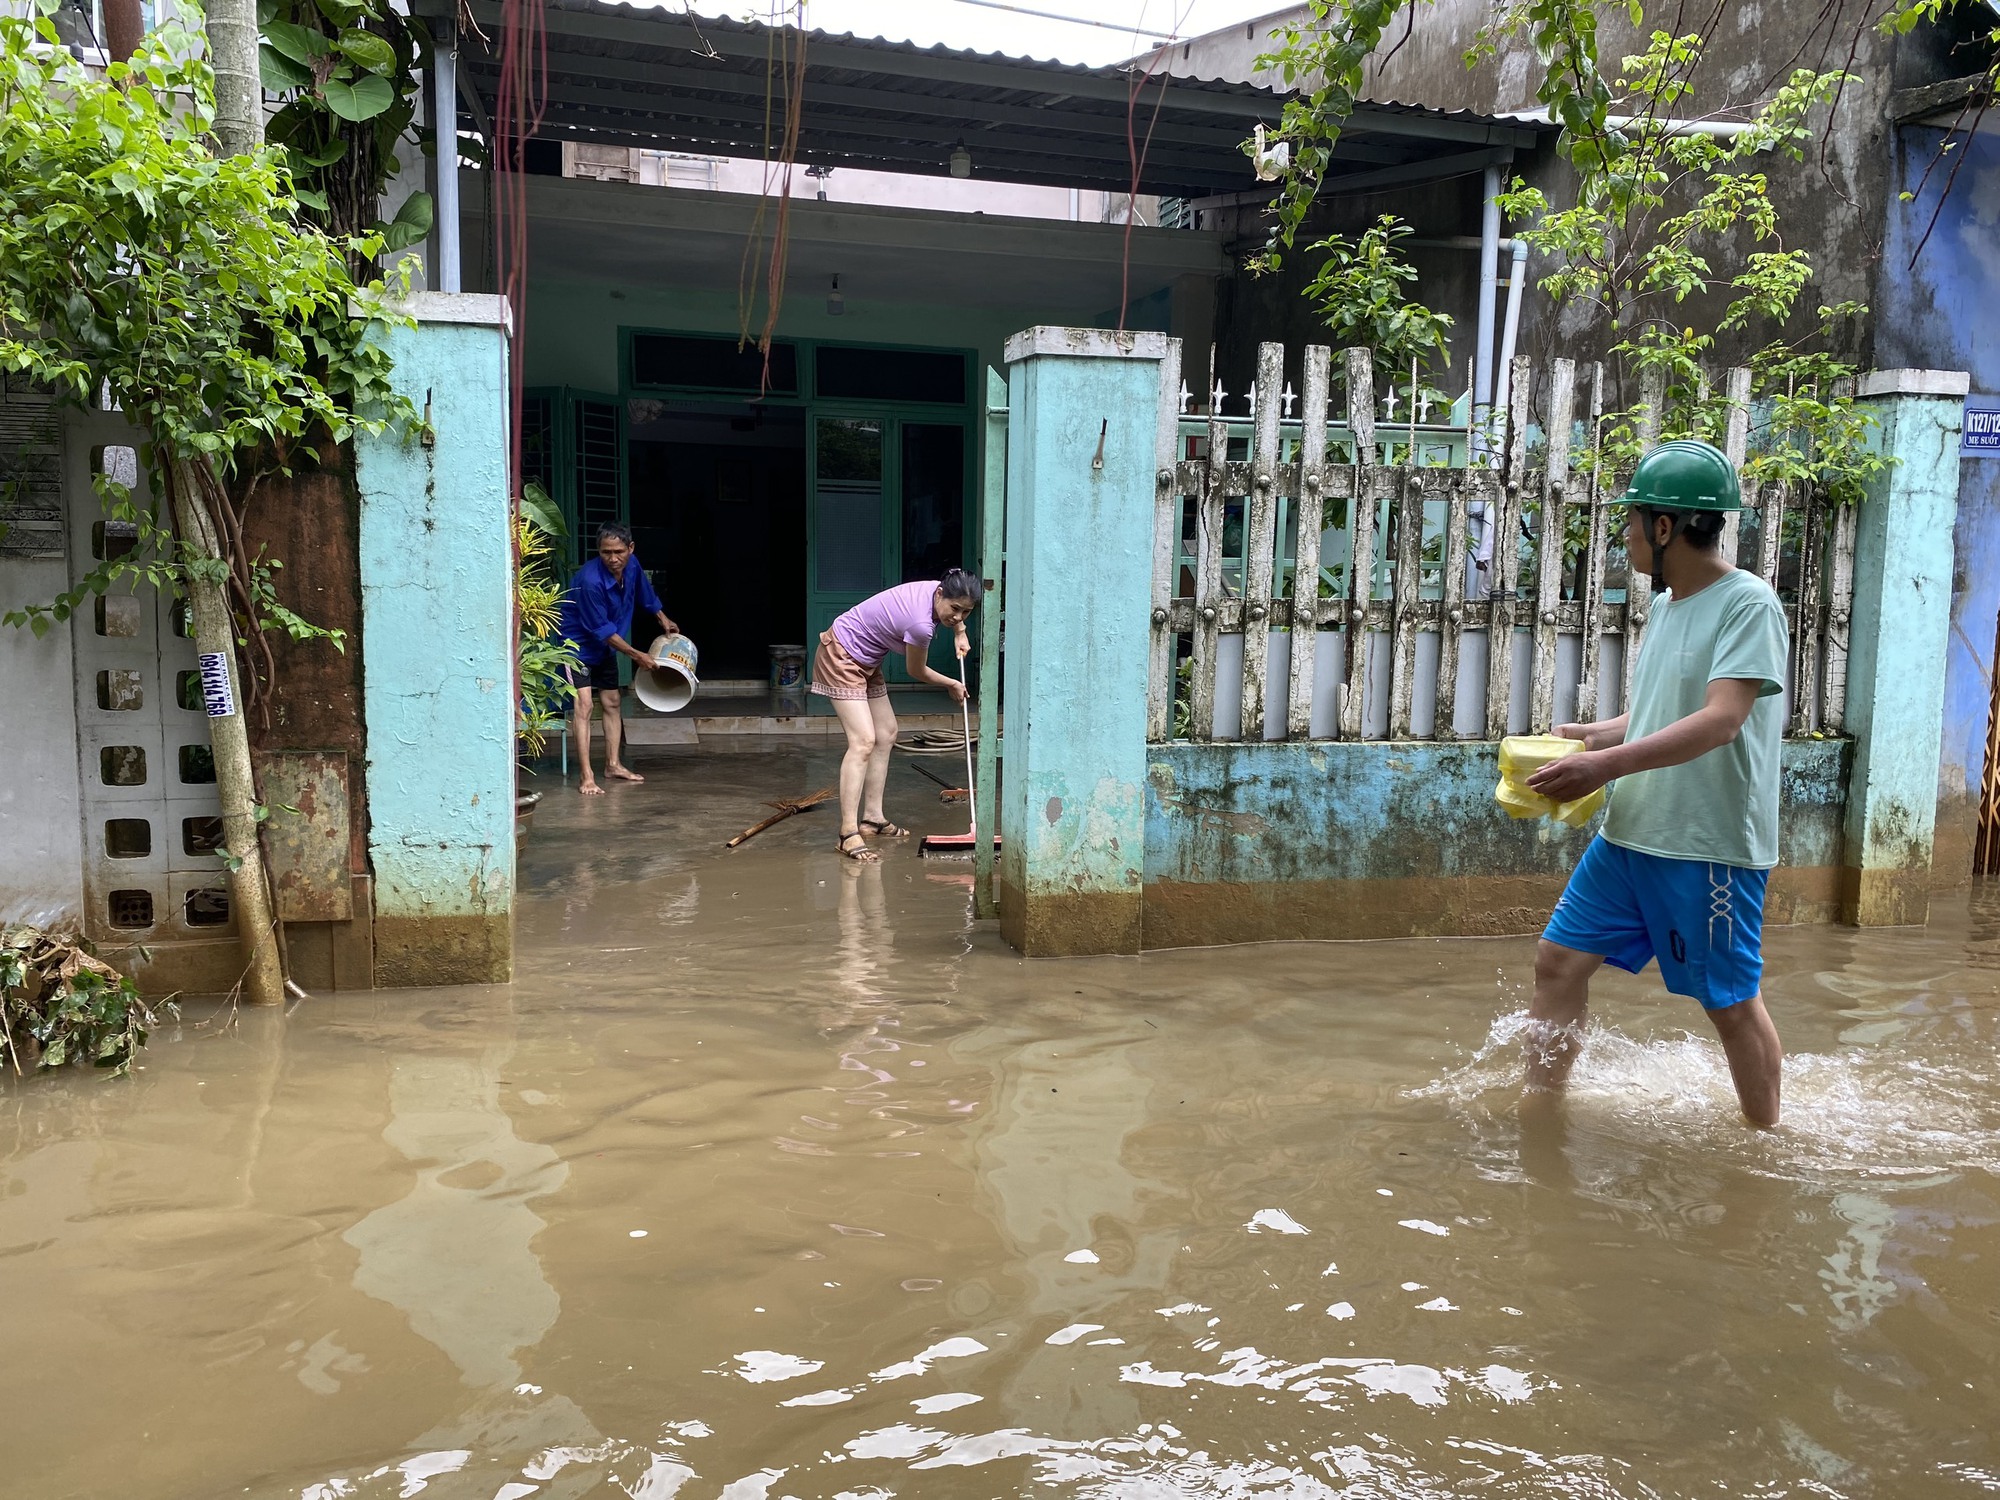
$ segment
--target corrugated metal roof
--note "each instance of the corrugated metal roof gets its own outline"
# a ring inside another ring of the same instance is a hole
[[[549,100],[544,135],[758,159],[783,116],[784,58],[803,42],[806,66],[799,157],[802,164],[941,174],[961,141],[972,156],[976,178],[1124,191],[1132,183],[1128,132],[1149,144],[1137,191],[1197,197],[1254,185],[1242,144],[1257,123],[1276,123],[1284,98],[1262,87],[1221,80],[1143,77],[1127,65],[1089,66],[706,17],[603,0],[545,0]],[[1340,139],[1330,186],[1346,171],[1370,177],[1462,161],[1466,153],[1527,143],[1534,128],[1463,113],[1373,105],[1357,110]],[[497,83],[497,60],[470,38],[460,47],[461,77],[490,115]],[[499,32],[500,0],[465,0],[464,7],[489,38]],[[417,0],[418,13],[445,19],[455,0]]]

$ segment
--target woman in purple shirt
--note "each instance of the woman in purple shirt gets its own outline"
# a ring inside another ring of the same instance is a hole
[[[963,625],[984,596],[981,578],[954,567],[938,582],[910,582],[876,594],[839,616],[821,637],[813,666],[811,692],[830,698],[848,739],[839,779],[840,820],[839,852],[862,863],[878,863],[880,855],[866,844],[864,835],[903,837],[907,831],[887,820],[881,801],[898,729],[880,663],[900,650],[908,674],[917,681],[943,687],[958,703],[966,697],[962,683],[930,668],[926,659],[931,640],[940,624],[953,627],[957,654],[962,659],[971,648]]]

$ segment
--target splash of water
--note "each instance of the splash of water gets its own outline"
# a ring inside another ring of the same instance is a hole
[[[1565,1108],[1569,1119],[1627,1140],[1736,1160],[1752,1171],[1798,1180],[1911,1179],[1970,1169],[2000,1172],[2000,1067],[1989,1047],[1961,1047],[1924,1056],[1899,1043],[1788,1055],[1784,1063],[1784,1122],[1776,1131],[1750,1131],[1741,1120],[1725,1057],[1716,1039],[1683,1033],[1638,1038],[1592,1020],[1584,1029]],[[1525,1010],[1497,1016],[1484,1041],[1468,1059],[1410,1095],[1438,1101],[1483,1126],[1511,1109],[1520,1086],[1522,1046],[1535,1035]]]

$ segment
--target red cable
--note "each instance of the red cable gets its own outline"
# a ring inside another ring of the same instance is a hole
[[[547,34],[543,0],[503,0],[500,46],[500,70],[496,98],[493,147],[494,225],[498,290],[508,301],[514,326],[509,365],[509,488],[517,507],[522,485],[529,214],[525,162],[526,144],[538,134],[546,112]],[[440,143],[439,152],[455,148],[455,143]]]

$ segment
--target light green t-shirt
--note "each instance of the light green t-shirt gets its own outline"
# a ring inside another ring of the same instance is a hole
[[[1754,573],[1735,569],[1683,601],[1666,595],[1655,603],[1635,672],[1626,742],[1641,739],[1703,708],[1709,683],[1722,678],[1759,681],[1760,695],[1735,740],[1682,764],[1622,776],[1613,786],[1601,835],[1610,842],[1647,854],[1764,869],[1777,865],[1783,689],[1789,652],[1785,612],[1771,588]]]

